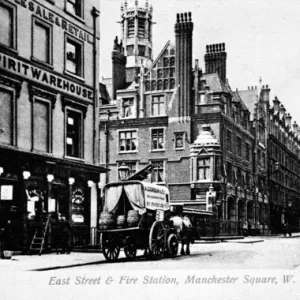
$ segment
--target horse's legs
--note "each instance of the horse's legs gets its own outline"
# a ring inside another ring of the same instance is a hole
[[[181,255],[185,255],[184,246],[184,242],[185,244],[184,238],[182,238],[181,243]]]
[[[186,235],[186,255],[190,255],[190,243],[192,238],[191,237],[191,232],[188,231]]]
[[[191,241],[187,240],[186,249],[186,255],[190,255],[190,242]]]

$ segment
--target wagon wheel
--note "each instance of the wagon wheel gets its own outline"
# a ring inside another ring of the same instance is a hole
[[[117,260],[118,257],[120,252],[120,248],[118,239],[113,235],[109,234],[106,234],[102,233],[100,239],[101,244],[102,252],[104,256],[107,261],[113,261]]]
[[[157,221],[155,222],[154,222],[151,228],[149,236],[149,248],[151,256],[157,257],[161,256],[164,250],[165,238],[165,233],[163,224],[161,221]]]
[[[168,238],[167,245],[168,254],[172,257],[176,256],[178,252],[178,246],[179,244],[177,236],[173,233],[171,234],[170,234]]]
[[[137,249],[136,241],[133,237],[129,236],[130,237],[127,237],[125,241],[124,252],[127,258],[131,260],[132,260],[136,257]]]

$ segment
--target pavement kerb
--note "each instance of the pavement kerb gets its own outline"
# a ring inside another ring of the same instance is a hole
[[[221,242],[230,243],[242,243],[246,244],[255,243],[264,242],[264,240],[260,239],[262,240],[251,240],[253,241],[249,240],[238,240],[240,241],[234,240],[224,240]]]

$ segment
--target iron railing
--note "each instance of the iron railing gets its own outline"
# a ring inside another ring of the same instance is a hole
[[[242,226],[241,222],[237,221],[225,220],[227,221],[219,220],[206,220],[197,224],[196,229],[197,234],[198,238],[204,237],[225,236],[236,236],[243,235]]]

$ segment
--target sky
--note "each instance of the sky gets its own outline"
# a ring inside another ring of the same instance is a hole
[[[193,40],[193,61],[198,58],[200,67],[205,71],[204,60],[206,45],[217,43],[225,43],[227,55],[227,77],[232,90],[241,90],[246,89],[250,86],[258,86],[260,76],[264,85],[268,84],[271,90],[270,95],[272,101],[276,95],[295,121],[300,125],[300,96],[298,96],[298,88],[300,88],[300,4],[299,0],[190,0],[149,0],[149,4],[153,4],[153,21],[157,24],[153,25],[153,54],[154,60],[169,39],[175,44],[174,27],[177,13],[191,12],[194,25]],[[125,0],[100,0],[100,77],[111,77],[111,53],[115,36],[120,37],[120,9]],[[139,6],[145,7],[145,0],[139,0]],[[134,0],[128,0],[129,5],[133,4]]]

